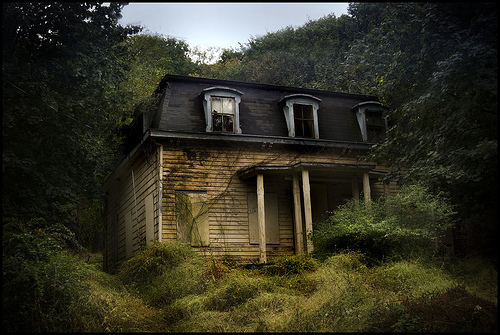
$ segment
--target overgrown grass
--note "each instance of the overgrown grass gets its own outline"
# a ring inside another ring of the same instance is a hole
[[[154,306],[160,311],[159,318],[166,326],[165,330],[179,332],[341,332],[418,330],[445,331],[493,331],[497,330],[496,317],[496,272],[491,265],[473,260],[458,260],[448,265],[438,262],[411,260],[390,261],[376,266],[371,265],[364,254],[357,252],[343,252],[332,256],[321,262],[309,256],[288,256],[275,259],[270,265],[254,270],[227,266],[214,259],[205,260],[195,256],[199,266],[196,272],[192,272],[192,261],[188,260],[158,275],[150,291],[140,293],[145,301],[150,301],[152,295],[159,293],[162,281],[177,283],[175,273],[190,273],[189,289],[181,285],[162,284],[169,286],[169,299],[157,299]],[[441,310],[442,315],[435,315],[441,302],[445,302],[451,307]],[[433,305],[432,313],[426,314],[425,304]],[[473,294],[482,286],[483,297]],[[470,267],[478,270],[479,263],[482,270],[473,274]],[[425,321],[420,328],[415,328],[420,319]],[[218,269],[215,276],[212,269]],[[206,283],[200,287],[200,280]]]
[[[497,273],[493,265],[476,259],[440,261],[401,260],[387,262],[373,266],[364,254],[357,252],[341,252],[319,262],[310,256],[289,256],[276,259],[268,265],[258,269],[232,267],[218,260],[203,258],[176,242],[165,242],[152,245],[124,264],[119,275],[105,274],[96,266],[85,263],[88,257],[77,257],[63,253],[47,262],[45,293],[52,286],[55,291],[43,300],[53,306],[39,306],[42,323],[33,331],[88,332],[305,332],[416,331],[497,331]],[[16,311],[4,315],[3,330],[19,330],[18,324],[13,324]],[[162,265],[144,262],[145,258],[151,259],[161,258]],[[6,328],[5,316],[10,318]]]
[[[367,243],[357,244],[367,252],[336,248],[345,236],[352,238],[351,228],[355,227],[364,242],[386,224],[352,206],[352,212],[343,211],[339,221],[346,229],[335,230],[325,227],[323,252],[318,253],[319,260],[312,255],[282,256],[261,267],[247,268],[232,266],[212,257],[202,257],[189,246],[178,242],[155,242],[122,264],[117,275],[103,273],[95,257],[76,246],[74,236],[62,226],[48,224],[43,220],[33,220],[25,224],[13,221],[4,225],[3,246],[3,318],[2,327],[3,331],[70,332],[369,332],[416,331],[449,332],[497,331],[497,271],[493,265],[481,259],[457,259],[448,255],[439,256],[412,252],[396,257],[374,260],[378,252],[389,255],[400,249],[388,242],[382,247]],[[353,226],[355,212],[366,218],[373,229]],[[422,239],[405,239],[421,246]],[[393,220],[384,215],[384,221]]]

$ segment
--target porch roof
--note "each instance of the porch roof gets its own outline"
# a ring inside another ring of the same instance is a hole
[[[267,175],[272,174],[278,174],[296,172],[306,169],[312,172],[323,173],[330,173],[335,172],[344,175],[355,173],[360,173],[369,172],[375,169],[376,165],[368,164],[361,165],[355,164],[330,163],[316,162],[300,162],[292,165],[266,166],[256,165],[248,168],[242,169],[237,172],[238,177],[244,180],[251,178],[259,174],[263,174]]]

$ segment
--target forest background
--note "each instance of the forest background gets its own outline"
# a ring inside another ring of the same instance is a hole
[[[139,34],[141,27],[118,25],[123,3],[3,3],[2,21],[3,39],[3,106],[2,191],[3,225],[15,222],[16,227],[28,227],[27,222],[35,218],[46,226],[60,225],[70,230],[84,247],[97,251],[101,249],[104,232],[102,183],[124,154],[124,138],[135,114],[147,105],[158,83],[165,74],[194,76],[319,89],[350,93],[375,95],[391,109],[386,115],[393,124],[384,143],[374,146],[367,158],[386,163],[393,169],[386,178],[396,179],[402,184],[422,183],[434,192],[442,192],[449,197],[459,215],[455,232],[457,254],[477,254],[496,261],[497,191],[497,7],[496,3],[351,3],[347,14],[337,17],[329,15],[297,27],[287,27],[250,40],[236,49],[225,49],[214,63],[209,51],[193,49],[183,41],[167,36]],[[405,174],[401,174],[402,167],[409,167]]]

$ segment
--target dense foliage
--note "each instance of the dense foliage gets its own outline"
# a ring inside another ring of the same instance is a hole
[[[340,91],[347,92],[346,78],[338,71],[339,65],[343,62],[350,43],[354,40],[358,33],[352,18],[345,15],[337,18],[333,15],[329,15],[314,21],[310,21],[301,27],[295,28],[290,26],[260,37],[253,37],[244,45],[240,45],[240,49],[227,49],[223,51],[219,61],[210,66],[201,66],[198,71],[199,76],[254,82],[288,86],[305,87]]]
[[[402,182],[410,183],[418,181],[423,182],[434,190],[444,191],[451,195],[455,203],[462,205],[458,210],[482,211],[496,203],[497,163],[497,63],[497,5],[493,3],[392,3],[383,12],[383,23],[373,28],[370,33],[355,42],[350,51],[346,68],[359,68],[361,63],[365,68],[364,87],[379,96],[392,109],[387,115],[396,125],[388,132],[388,141],[374,148],[373,157],[391,165],[393,169],[389,178],[401,178]]]
[[[2,177],[4,217],[14,217],[27,221],[32,218],[43,217],[49,222],[61,223],[72,229],[83,242],[90,243],[96,228],[94,223],[92,232],[86,232],[90,212],[100,216],[101,200],[100,183],[115,163],[116,151],[121,141],[115,134],[122,116],[120,106],[123,102],[115,92],[124,75],[124,64],[119,58],[114,46],[128,35],[137,32],[138,28],[125,28],[117,24],[123,4],[112,4],[105,6],[98,3],[3,3],[3,40],[3,164]]]
[[[142,100],[151,96],[165,74],[188,75],[195,70],[195,65],[188,56],[189,51],[189,47],[185,42],[169,37],[163,37],[159,35],[149,35],[142,34],[138,35],[130,36],[116,47],[123,49],[122,59],[127,65],[126,79],[120,85],[120,92],[127,101],[126,111],[132,112]],[[135,115],[128,114],[131,118]]]
[[[373,148],[371,158],[389,165],[392,169],[387,178],[396,178],[402,183],[422,182],[435,192],[446,192],[459,213],[460,220],[457,232],[460,239],[457,244],[459,252],[482,254],[493,259],[497,253],[496,243],[491,237],[497,235],[498,176],[497,172],[498,150],[498,108],[497,104],[498,78],[497,38],[498,34],[498,5],[494,3],[390,3],[382,12],[383,21],[373,27],[371,31],[353,44],[346,62],[346,68],[359,69],[363,66],[360,78],[365,79],[364,88],[377,95],[391,108],[386,116],[395,124],[388,133],[387,141]],[[483,248],[470,248],[473,236],[481,236]],[[484,213],[483,217],[477,217],[477,213]],[[363,8],[362,3],[354,8]]]
[[[447,199],[442,197],[430,194],[427,189],[419,185],[404,186],[398,195],[366,203],[353,200],[341,206],[326,220],[319,223],[314,227],[313,240],[317,257],[324,258],[339,251],[352,250],[361,252],[373,261],[378,262],[387,259],[430,256],[444,248],[443,243],[444,233],[453,226],[454,212]]]
[[[48,331],[64,329],[64,314],[73,301],[78,299],[80,294],[80,281],[85,277],[85,271],[72,261],[72,257],[64,251],[70,248],[75,249],[79,246],[75,239],[74,234],[62,225],[51,225],[42,219],[34,219],[27,222],[13,220],[4,225],[2,242],[3,256],[3,330],[12,331]],[[48,323],[42,320],[48,316],[52,318]]]

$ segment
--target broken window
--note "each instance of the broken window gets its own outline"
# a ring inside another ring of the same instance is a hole
[[[211,96],[212,122],[213,120],[212,129],[215,132],[234,132],[235,101],[234,98],[227,97],[223,97]]]
[[[239,105],[241,101],[242,92],[228,87],[208,87],[210,88],[203,89],[201,93],[203,96],[203,107],[206,123],[206,132],[230,133],[241,134],[242,132],[239,122]]]
[[[179,241],[192,244],[190,246],[209,246],[209,231],[208,208],[207,196],[206,192],[184,191],[177,191],[175,200],[177,221],[177,237]]]

